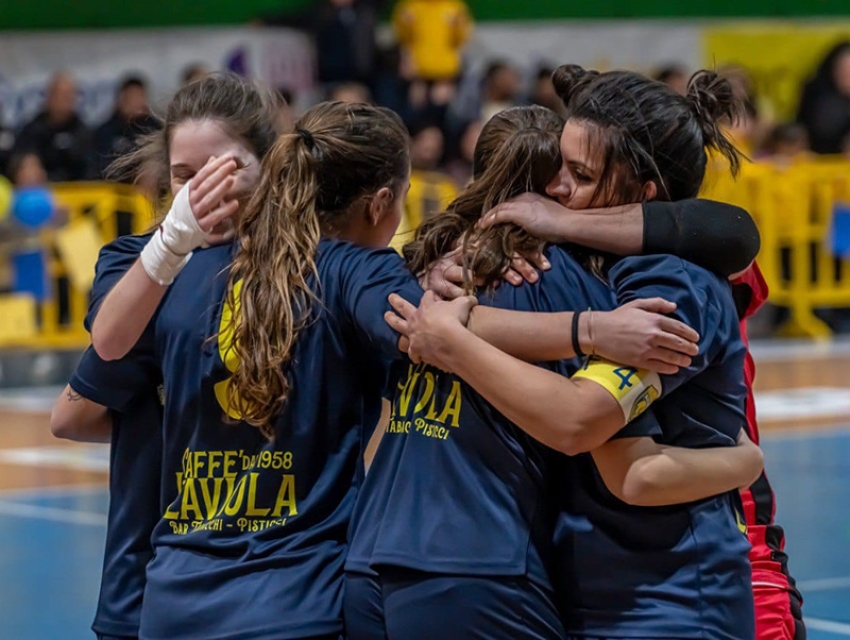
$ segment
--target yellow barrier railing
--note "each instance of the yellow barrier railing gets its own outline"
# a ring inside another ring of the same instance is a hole
[[[736,204],[750,211],[759,226],[762,242],[759,263],[771,290],[770,301],[790,309],[790,320],[784,329],[786,334],[814,337],[828,337],[831,331],[814,313],[815,308],[850,307],[850,260],[840,260],[832,254],[830,238],[833,213],[837,203],[850,203],[850,162],[836,159],[798,161],[787,168],[765,163],[747,164],[735,181],[721,165],[710,167],[702,196]],[[79,347],[88,344],[88,336],[83,327],[97,246],[113,240],[119,233],[142,233],[154,223],[154,212],[149,200],[131,186],[100,183],[70,183],[51,185],[58,206],[67,212],[68,225],[62,229],[44,229],[39,235],[41,245],[47,249],[49,274],[53,285],[53,295],[39,305],[40,326],[25,321],[37,305],[27,303],[20,295],[0,297],[0,313],[6,320],[0,323],[0,346],[57,347]],[[73,240],[72,233],[86,232],[86,225],[91,229],[85,246],[66,248]],[[57,282],[67,278],[67,304],[60,310]]]
[[[149,200],[132,186],[106,183],[63,183],[49,185],[58,207],[65,215],[68,223],[59,228],[47,227],[37,233],[38,244],[44,248],[47,258],[47,270],[51,285],[51,293],[48,299],[37,304],[33,300],[29,306],[35,313],[24,313],[25,304],[20,294],[0,296],[0,314],[6,312],[11,320],[0,324],[0,347],[75,348],[87,345],[89,337],[83,326],[98,248],[123,233],[143,233],[154,223],[154,211]],[[65,304],[60,304],[59,282],[66,282],[67,297]]]
[[[840,259],[833,255],[831,238],[833,217],[836,204],[850,203],[850,162],[842,159],[824,158],[799,161],[784,168],[767,162],[746,165],[737,179],[733,181],[725,167],[719,164],[710,168],[702,196],[742,206],[752,214],[758,225],[761,235],[761,250],[758,261],[770,288],[770,302],[790,309],[790,320],[783,330],[786,335],[822,338],[830,335],[830,328],[813,313],[816,308],[850,307],[850,260]]]

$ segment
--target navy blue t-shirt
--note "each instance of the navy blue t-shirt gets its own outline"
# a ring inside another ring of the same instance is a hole
[[[361,451],[380,415],[380,403],[390,361],[398,359],[397,336],[384,322],[388,294],[396,292],[417,303],[422,291],[397,254],[391,250],[373,251],[339,241],[321,240],[317,257],[318,281],[313,289],[321,299],[312,305],[313,321],[299,334],[288,373],[292,391],[274,425],[275,439],[270,442],[253,426],[225,421],[220,398],[231,371],[225,363],[227,331],[220,335],[231,246],[198,250],[169,289],[150,328],[165,384],[164,438],[166,451],[182,450],[176,481],[179,492],[153,533],[155,555],[148,568],[140,636],[149,639],[283,639],[342,632],[342,574],[349,523],[363,471]]]
[[[92,628],[97,634],[135,638],[138,634],[145,580],[145,568],[153,554],[150,536],[164,509],[164,497],[161,492],[161,465],[162,447],[161,434],[162,408],[156,389],[135,394],[125,402],[121,402],[123,389],[132,382],[134,365],[127,367],[124,360],[103,362],[90,347],[84,354],[70,382],[72,388],[86,398],[110,408],[113,423],[110,450],[109,505],[102,577],[97,610]]]
[[[559,593],[564,599],[565,624],[570,635],[627,638],[752,638],[754,634],[753,606],[747,538],[738,526],[737,494],[727,494],[694,503],[661,508],[630,507],[617,499],[606,489],[589,454],[574,457],[566,467],[564,505],[557,531]],[[729,285],[707,271],[673,256],[651,256],[623,259],[610,271],[610,282],[620,305],[635,299],[659,296],[678,304],[675,316],[700,333],[700,352],[689,367],[672,376],[662,376],[663,398],[651,407],[663,432],[656,441],[691,448],[732,445],[745,422],[746,387],[743,378],[744,346]]]
[[[555,512],[550,491],[549,466],[555,453],[519,429],[459,378],[430,366],[405,364],[398,382],[390,421],[367,476],[352,521],[353,535],[346,570],[367,573],[384,564],[437,573],[501,576],[526,576],[549,589],[548,571]],[[481,297],[482,304],[525,311],[573,311],[590,307],[608,309],[615,304],[608,285],[586,273],[567,253],[555,246],[545,251],[554,269],[541,275],[539,283],[517,287],[502,285],[491,298]],[[575,359],[544,365],[567,376],[581,364]],[[630,427],[637,430],[644,420]]]
[[[162,406],[155,386],[148,383],[155,378],[156,364],[153,358],[143,358],[138,353],[117,361],[102,361],[90,347],[83,355],[70,381],[70,386],[84,397],[110,409],[113,423],[110,450],[109,504],[103,568],[99,600],[92,630],[101,635],[135,637],[138,633],[145,579],[145,568],[152,555],[150,536],[166,504],[161,483],[162,442],[161,437]],[[90,310],[85,323],[88,329],[100,304],[114,285],[135,261],[150,236],[125,236],[101,249],[91,292]]]

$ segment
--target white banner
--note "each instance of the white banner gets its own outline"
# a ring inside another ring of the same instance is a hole
[[[149,80],[154,104],[161,108],[178,87],[183,69],[189,64],[202,63],[216,70],[230,69],[248,77],[261,79],[273,87],[289,89],[297,95],[309,94],[314,90],[315,56],[310,38],[296,31],[284,29],[227,28],[223,29],[157,29],[19,33],[7,32],[0,33],[0,96],[5,124],[15,127],[25,123],[41,108],[47,83],[52,74],[61,70],[71,71],[79,86],[79,110],[84,119],[91,124],[99,123],[111,113],[118,84],[125,75],[138,74]]]
[[[495,58],[506,59],[529,71],[541,64],[557,65],[571,63],[598,70],[625,69],[649,72],[662,65],[676,63],[695,70],[703,65],[702,38],[705,23],[694,21],[624,21],[601,20],[597,21],[547,21],[516,23],[495,23],[477,26],[474,39],[467,56],[470,68],[475,72]]]

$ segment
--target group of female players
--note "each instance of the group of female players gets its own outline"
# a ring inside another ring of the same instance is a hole
[[[473,182],[446,211],[423,225],[401,256],[385,248],[399,224],[409,177],[408,133],[394,112],[365,105],[323,103],[306,112],[291,130],[281,131],[277,105],[261,88],[232,76],[211,76],[182,88],[170,103],[163,128],[119,167],[159,175],[162,195],[174,198],[162,225],[146,236],[120,238],[100,253],[88,321],[93,343],[53,410],[53,431],[68,438],[111,440],[110,512],[101,596],[93,629],[100,638],[188,639],[409,638],[753,638],[756,633],[747,537],[737,492],[761,475],[761,454],[746,436],[745,348],[728,277],[750,265],[759,247],[751,219],[734,207],[696,200],[710,149],[738,158],[717,124],[737,108],[727,83],[708,71],[695,76],[687,98],[631,72],[594,73],[563,66],[554,76],[568,119],[536,106],[499,113],[486,125],[476,148]],[[377,426],[381,439],[367,472],[363,453]],[[511,267],[525,274],[527,284],[497,286]],[[445,303],[421,285],[445,295],[477,292]]]

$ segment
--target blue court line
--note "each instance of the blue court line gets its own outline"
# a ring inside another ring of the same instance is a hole
[[[848,624],[815,618],[811,618],[804,615],[804,621],[807,629],[812,630],[824,631],[830,633],[846,636],[850,636],[850,624]]]
[[[800,440],[830,438],[840,438],[850,436],[850,424],[844,421],[809,427],[798,427],[775,429],[770,429],[762,433],[760,439],[762,443],[787,440]]]
[[[0,500],[0,514],[7,515],[41,519],[74,524],[98,526],[106,526],[107,520],[107,514],[50,507]]]
[[[841,577],[825,578],[820,579],[802,580],[797,581],[797,586],[803,593],[809,593],[842,589],[846,588],[850,588],[850,576],[845,576]]]

